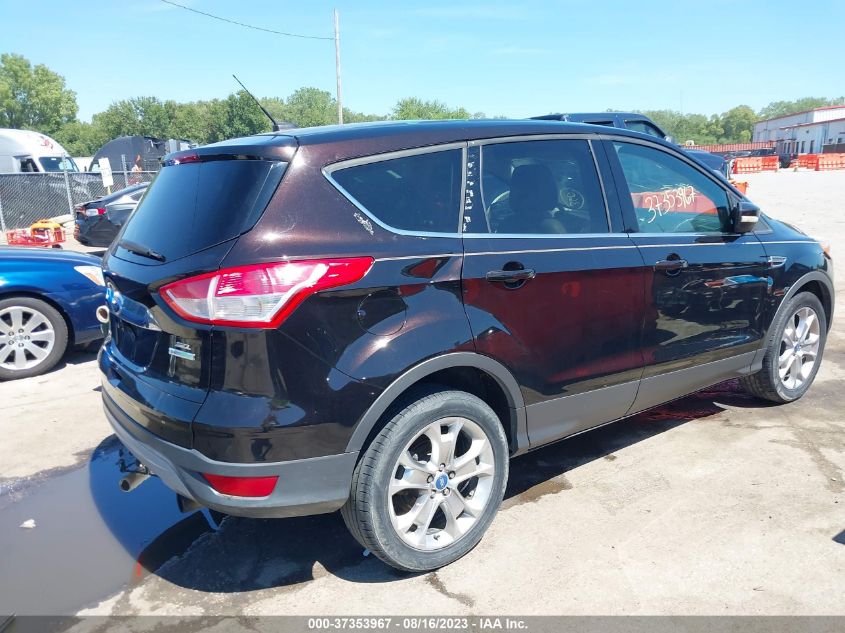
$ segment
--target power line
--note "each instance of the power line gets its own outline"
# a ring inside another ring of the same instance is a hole
[[[211,18],[243,27],[278,35],[292,37],[307,39],[324,40],[335,40],[335,37],[327,37],[298,34],[283,32],[248,24],[225,18],[198,10],[169,0],[160,0],[161,2]]]

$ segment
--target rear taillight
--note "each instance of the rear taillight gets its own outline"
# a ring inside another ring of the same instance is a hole
[[[107,212],[105,208],[86,208],[85,211],[85,215],[89,217],[94,217],[99,215],[103,215]]]
[[[270,495],[274,489],[278,480],[278,476],[256,477],[235,477],[203,473],[203,476],[209,483],[214,490],[219,493],[233,496],[250,497],[265,497]]]
[[[237,267],[181,280],[162,287],[159,292],[163,299],[178,314],[189,321],[226,326],[265,328],[278,326],[309,296],[317,292],[357,282],[367,274],[373,262],[371,257],[356,258],[290,261]]]

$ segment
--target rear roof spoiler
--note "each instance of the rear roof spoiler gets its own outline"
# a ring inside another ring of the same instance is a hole
[[[193,149],[173,152],[163,157],[162,162],[164,166],[193,162],[203,162],[217,160],[255,159],[260,160],[291,161],[298,145],[296,138],[289,135],[276,134],[278,135],[260,135],[238,138],[203,146]]]

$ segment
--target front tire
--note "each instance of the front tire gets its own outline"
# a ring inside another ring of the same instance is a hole
[[[64,355],[68,341],[68,331],[66,323],[60,313],[48,303],[31,297],[11,297],[0,301],[0,380],[23,378],[39,375],[53,368]]]
[[[766,347],[761,370],[753,375],[742,378],[741,382],[747,391],[757,397],[778,403],[788,403],[802,397],[810,387],[819,369],[826,340],[827,329],[826,314],[817,296],[809,292],[799,293],[787,303],[771,327],[771,334]]]
[[[508,444],[500,420],[488,405],[478,398],[465,392],[442,389],[428,389],[394,409],[389,421],[368,447],[354,470],[350,497],[341,512],[345,523],[358,542],[387,564],[402,571],[421,572],[436,569],[454,562],[475,547],[491,523],[501,503],[508,475]]]

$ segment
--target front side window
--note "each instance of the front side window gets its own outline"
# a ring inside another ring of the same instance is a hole
[[[481,208],[477,208],[473,200],[473,221],[467,224],[466,232],[475,233],[520,234],[580,234],[608,232],[606,207],[590,146],[586,140],[542,140],[484,145],[481,150],[480,188]],[[473,195],[470,160],[468,164],[468,201]]]
[[[676,233],[729,232],[730,205],[727,191],[702,173],[684,161],[666,152],[639,144],[614,142],[614,146],[626,180],[629,194],[635,211],[640,232]]]
[[[459,148],[400,157],[337,169],[331,173],[331,178],[345,191],[348,196],[382,224],[391,228],[415,232],[458,233],[462,176],[462,153]]]

